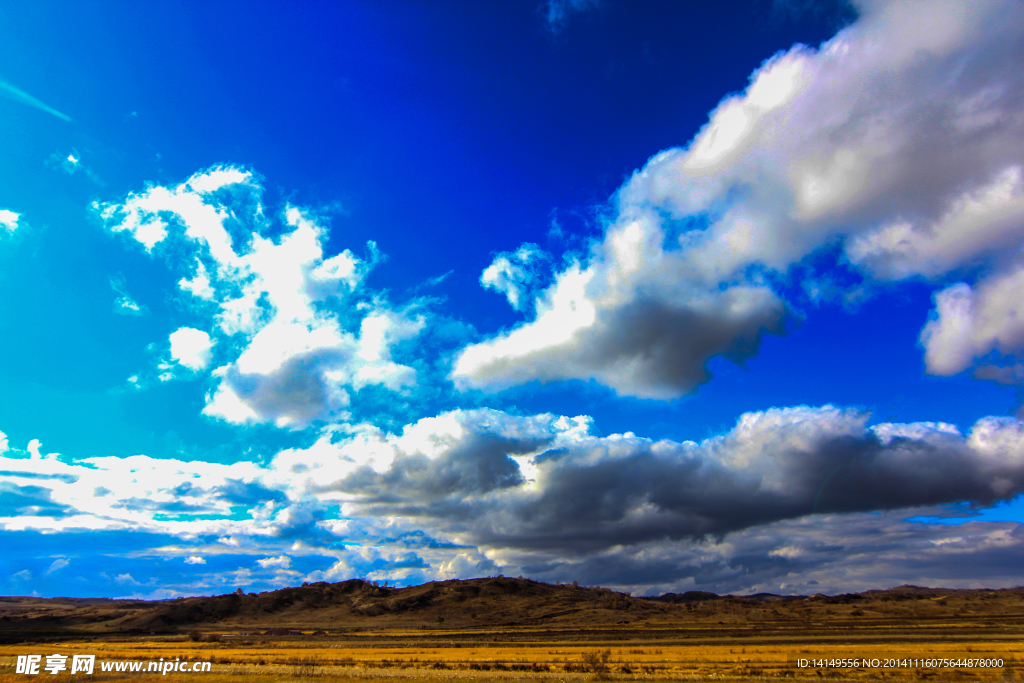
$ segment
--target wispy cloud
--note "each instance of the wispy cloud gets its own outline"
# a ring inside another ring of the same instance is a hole
[[[50,114],[67,122],[72,122],[71,118],[46,104],[8,82],[0,78],[0,96],[37,109]]]
[[[573,15],[589,11],[597,8],[602,4],[602,0],[547,0],[547,4],[543,6],[545,19],[549,30],[554,34],[560,33]]]
[[[540,264],[547,265],[551,256],[532,243],[524,243],[514,252],[504,252],[497,254],[491,264],[481,273],[480,282],[482,286],[498,291],[504,294],[512,307],[517,310],[521,310],[533,301],[532,294],[540,279],[537,270]]]
[[[83,159],[83,155],[76,149],[72,148],[69,152],[65,153],[61,152],[55,152],[48,157],[46,163],[49,167],[62,172],[68,175],[74,175],[81,172],[93,182],[101,186],[106,185],[93,170]]]
[[[118,296],[114,302],[113,308],[114,312],[120,315],[133,316],[142,316],[145,312],[142,306],[135,301],[128,293],[126,289],[126,283],[123,276],[119,275],[110,279],[110,286]]]
[[[59,558],[54,560],[46,571],[46,574],[51,574],[60,570],[66,567],[70,564],[70,561],[65,558]]]

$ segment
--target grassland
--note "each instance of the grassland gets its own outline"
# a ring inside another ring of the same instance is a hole
[[[594,589],[483,579],[472,582],[451,582],[376,594],[372,585],[347,593],[352,599],[310,608],[308,602],[278,601],[278,612],[264,615],[258,628],[242,602],[235,612],[221,614],[222,602],[168,604],[111,605],[100,621],[82,621],[82,613],[95,614],[96,603],[85,604],[21,602],[0,620],[7,643],[0,645],[0,683],[31,680],[13,672],[16,654],[94,654],[98,660],[179,660],[212,662],[211,673],[158,675],[97,672],[86,680],[270,681],[343,679],[384,681],[501,680],[575,681],[594,680],[778,680],[865,679],[992,681],[1018,680],[1017,662],[1024,662],[1024,591],[944,591],[907,587],[852,596],[787,598],[686,595],[651,601]],[[913,665],[896,668],[797,666],[797,659],[1002,659],[1004,665],[991,668]],[[163,632],[111,631],[110,624],[164,624]],[[169,624],[183,613],[216,615],[217,621]],[[403,611],[372,600],[408,600]]]

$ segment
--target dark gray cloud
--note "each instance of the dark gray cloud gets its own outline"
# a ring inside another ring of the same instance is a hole
[[[348,492],[357,492],[367,502],[398,502],[427,499],[437,501],[454,497],[460,500],[465,496],[483,494],[496,489],[507,489],[524,483],[518,464],[509,456],[529,453],[543,446],[545,441],[534,439],[514,439],[485,433],[468,435],[464,441],[433,458],[417,453],[399,456],[386,472],[378,473],[368,468],[360,469],[341,482],[323,489],[339,488]]]
[[[335,416],[349,405],[349,394],[337,384],[327,381],[326,373],[343,366],[348,356],[354,355],[354,347],[345,351],[333,348],[313,351],[293,356],[272,372],[244,374],[235,367],[229,367],[224,376],[224,386],[228,387],[254,411],[268,421],[275,421],[284,418],[304,426],[314,420],[325,420]]]
[[[460,413],[465,433],[431,456],[398,450],[388,469],[361,468],[320,491],[339,491],[353,497],[363,514],[412,517],[433,528],[462,536],[483,547],[557,552],[566,557],[588,555],[618,545],[715,537],[777,521],[824,513],[846,513],[901,509],[966,501],[975,505],[988,505],[1024,492],[1024,427],[1014,419],[987,418],[978,422],[966,437],[947,426],[927,423],[868,427],[865,413],[829,407],[777,409],[744,415],[731,433],[699,443],[656,442],[630,435],[600,438],[580,435],[566,438],[553,428],[545,451],[543,438],[516,438],[513,427],[504,424],[504,436],[473,431],[473,413]],[[517,455],[531,481],[520,480],[513,469]]]
[[[1008,522],[968,522],[960,524],[928,524],[906,521],[907,512],[817,515],[765,525],[698,542],[649,542],[619,547],[574,560],[525,563],[522,569],[534,577],[560,581],[578,580],[581,584],[620,587],[636,594],[656,594],[694,590],[742,594],[762,592],[801,594],[850,592],[908,584],[942,587],[1012,587],[1020,584],[1019,568],[1024,560],[1024,526]]]

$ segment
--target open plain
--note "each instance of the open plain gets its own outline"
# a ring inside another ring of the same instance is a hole
[[[162,601],[16,598],[0,598],[0,681],[29,680],[15,668],[18,655],[96,655],[95,680],[266,681],[336,678],[375,680],[606,680],[913,679],[1009,681],[1019,677],[1015,667],[1024,655],[1024,590],[944,590],[904,586],[888,590],[836,596],[721,596],[696,592],[641,599],[602,588],[546,584],[524,579],[496,577],[393,588],[359,580],[312,584],[259,594],[233,594]],[[147,673],[148,662],[211,662],[209,673]],[[104,661],[109,668],[141,661],[141,671],[101,671]]]

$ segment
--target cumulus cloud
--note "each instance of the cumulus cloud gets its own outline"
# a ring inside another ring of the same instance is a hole
[[[494,389],[533,380],[596,379],[623,394],[667,399],[685,393],[708,378],[705,363],[719,355],[740,362],[756,352],[762,333],[780,331],[786,308],[778,285],[792,275],[790,268],[818,250],[839,246],[845,263],[871,280],[935,279],[1001,260],[1024,262],[1020,248],[1024,235],[1024,73],[1018,68],[1024,52],[1024,11],[1012,0],[919,3],[912,0],[866,0],[857,3],[860,18],[817,49],[800,45],[772,57],[752,74],[747,89],[723,99],[688,145],[659,152],[618,191],[604,237],[537,298],[535,319],[462,351],[452,376],[463,385]],[[985,346],[983,329],[976,343]]]
[[[702,538],[811,514],[864,512],[968,501],[983,506],[1024,493],[1024,425],[1012,418],[983,418],[965,436],[948,424],[928,423],[867,425],[867,413],[827,406],[819,408],[799,407],[745,414],[730,432],[699,442],[655,441],[629,434],[594,437],[590,419],[546,414],[522,417],[491,410],[461,410],[423,419],[392,435],[368,424],[329,430],[309,448],[281,450],[265,467],[247,461],[228,465],[147,458],[91,458],[72,466],[52,457],[39,461],[3,456],[4,479],[15,486],[40,488],[35,497],[48,503],[0,518],[5,529],[99,528],[152,530],[189,535],[307,539],[354,533],[358,524],[327,515],[327,506],[343,504],[346,519],[406,521],[415,529],[479,548],[560,551],[579,554],[650,540]],[[238,503],[251,512],[248,520],[229,519]],[[95,494],[100,489],[126,492],[110,496]]]
[[[461,552],[439,566],[437,573],[440,580],[466,579],[497,574],[497,565],[475,552]]]
[[[39,460],[45,457],[41,452],[42,444],[39,439],[31,439],[27,445],[27,451],[30,453],[33,460]]]
[[[9,234],[13,234],[17,229],[19,225],[20,214],[10,210],[4,209],[0,209],[0,228],[4,229]]]
[[[170,355],[173,360],[187,368],[195,371],[203,369],[211,362],[211,352],[214,342],[206,332],[188,327],[181,327],[169,336],[170,346]]]
[[[225,464],[134,456],[89,458],[76,463],[0,455],[0,526],[3,530],[140,532],[176,536],[180,543],[149,552],[198,566],[211,556],[248,554],[260,569],[294,573],[310,557],[328,558],[330,567],[301,570],[308,580],[334,580],[362,576],[414,581],[513,571],[543,578],[670,589],[692,581],[706,588],[797,585],[799,575],[842,588],[842,563],[873,546],[885,557],[869,581],[901,583],[903,576],[952,576],[943,566],[956,550],[1007,567],[1024,549],[1018,525],[971,522],[954,531],[900,520],[912,515],[941,514],[940,506],[966,502],[959,515],[1024,493],[1024,423],[1012,418],[982,418],[965,434],[944,423],[884,423],[870,426],[868,414],[852,409],[803,406],[744,414],[729,432],[698,442],[647,439],[630,433],[597,437],[590,418],[550,415],[517,416],[493,410],[458,410],[419,420],[392,434],[370,425],[331,426],[308,448],[284,449],[264,465],[251,462]],[[993,581],[1009,576],[993,565]],[[60,557],[51,572],[67,565]],[[212,582],[220,574],[194,580]]]
[[[820,408],[800,407],[745,414],[730,433],[701,442],[652,441],[631,434],[591,437],[585,420],[537,416],[527,420],[474,411],[451,413],[437,423],[412,425],[401,438],[385,439],[384,456],[332,483],[326,472],[308,473],[322,490],[337,490],[367,513],[409,516],[434,521],[459,540],[493,548],[558,549],[566,553],[584,553],[645,540],[699,538],[817,513],[871,511],[967,501],[986,505],[1024,493],[1024,426],[1014,419],[984,418],[965,437],[944,423],[884,424],[868,427],[866,413],[827,406]],[[339,452],[359,443],[337,445]],[[420,443],[433,444],[427,453]]]
[[[642,266],[646,260],[633,253],[634,262],[627,278],[617,265],[610,269],[593,264],[585,270],[575,266],[560,275],[555,285],[536,301],[537,319],[480,344],[469,346],[460,353],[452,374],[459,386],[498,389],[535,380],[595,379],[623,395],[667,399],[689,392],[711,377],[705,363],[711,356],[721,356],[740,363],[757,353],[764,331],[782,333],[785,305],[768,287],[742,285],[715,291],[695,291],[684,284],[673,286],[676,296],[669,296],[667,281],[648,289],[647,282],[659,279],[657,266],[649,270]],[[593,296],[595,280],[600,280],[601,295]]]
[[[314,421],[343,417],[353,392],[374,384],[399,393],[416,385],[416,369],[393,360],[394,346],[417,335],[425,324],[424,317],[407,308],[400,310],[389,306],[382,296],[362,290],[362,280],[380,257],[371,241],[369,259],[360,259],[349,250],[327,257],[322,248],[328,232],[317,217],[297,207],[286,207],[281,226],[268,217],[261,202],[262,188],[251,171],[225,165],[197,173],[176,187],[152,186],[119,202],[93,205],[95,210],[110,231],[128,234],[151,252],[162,248],[177,255],[173,263],[185,263],[190,270],[178,282],[179,289],[194,301],[196,313],[206,316],[206,332],[188,325],[171,334],[171,357],[182,365],[196,371],[208,368],[211,347],[220,340],[237,355],[212,370],[217,385],[208,396],[204,413],[233,423],[273,422],[281,426],[304,427]],[[279,237],[266,236],[279,229]]]
[[[921,342],[925,349],[926,370],[931,374],[947,376],[959,373],[974,365],[976,360],[994,353],[1002,358],[1015,356],[1024,350],[1024,261],[1012,267],[984,278],[974,287],[966,283],[958,283],[935,294],[936,311],[921,333]],[[979,368],[984,378],[1002,380],[1008,383],[1019,381],[1019,364],[1012,363],[1001,365],[991,364]]]
[[[279,569],[288,569],[291,565],[291,558],[285,555],[281,555],[276,557],[270,557],[258,560],[257,563],[261,568],[266,569],[278,568]]]

